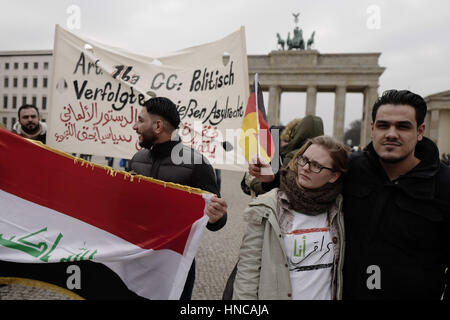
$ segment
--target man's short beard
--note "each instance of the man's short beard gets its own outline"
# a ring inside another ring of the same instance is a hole
[[[25,133],[30,134],[34,134],[38,132],[39,132],[40,128],[40,124],[36,125],[34,130],[30,130],[25,126],[21,125],[21,128]]]
[[[405,155],[407,156],[396,158],[385,158],[379,157],[380,161],[381,161],[388,164],[393,164],[398,163],[406,159],[409,156]]]
[[[157,139],[156,135],[152,134],[151,137],[145,137],[143,136],[142,142],[139,143],[139,145],[143,148],[147,149],[151,149],[151,148],[154,144]]]

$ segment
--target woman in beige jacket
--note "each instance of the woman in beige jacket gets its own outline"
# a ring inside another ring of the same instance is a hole
[[[248,226],[241,246],[237,272],[233,290],[233,299],[304,299],[308,300],[317,299],[323,300],[340,299],[342,288],[342,272],[344,241],[344,227],[342,213],[342,183],[341,174],[346,171],[348,160],[348,149],[341,143],[328,136],[319,136],[307,141],[294,157],[287,168],[281,171],[280,187],[260,196],[251,202],[244,213]]]

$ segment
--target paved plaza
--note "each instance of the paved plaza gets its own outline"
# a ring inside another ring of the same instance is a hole
[[[215,232],[205,231],[196,256],[197,269],[195,285],[193,295],[193,300],[212,299],[222,299],[222,293],[229,275],[234,267],[238,257],[241,241],[246,227],[246,223],[243,219],[243,212],[251,198],[241,191],[240,183],[244,173],[222,170],[222,197],[227,201],[228,207],[228,221],[224,228]]]

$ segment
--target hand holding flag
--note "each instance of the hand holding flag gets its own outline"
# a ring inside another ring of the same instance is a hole
[[[260,181],[265,183],[269,183],[273,181],[275,178],[272,168],[270,164],[266,162],[262,158],[258,157],[253,157],[251,162],[249,164],[248,170],[250,175],[254,176],[256,178]]]

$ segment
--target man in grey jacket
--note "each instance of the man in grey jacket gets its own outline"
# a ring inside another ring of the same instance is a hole
[[[40,121],[40,117],[39,112],[36,106],[28,104],[25,104],[20,107],[18,111],[18,122],[15,123],[12,131],[17,134],[26,138],[35,140],[40,141],[45,144],[46,142],[46,138],[47,126],[44,122]]]
[[[170,99],[162,97],[156,97],[147,101],[141,111],[133,128],[139,136],[139,144],[143,149],[136,153],[131,160],[127,169],[129,171],[133,171],[139,174],[168,182],[171,182],[201,189],[215,194],[207,207],[206,212],[209,218],[207,228],[211,231],[217,231],[225,225],[227,218],[227,204],[220,196],[219,188],[217,186],[214,170],[205,157],[191,148],[182,144],[180,137],[175,133],[181,120],[175,105]],[[195,259],[189,272],[181,298],[183,300],[191,298],[195,277]]]

